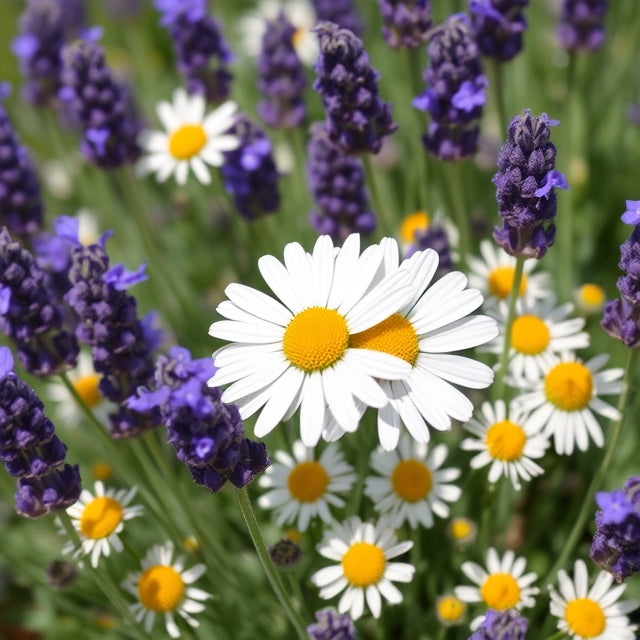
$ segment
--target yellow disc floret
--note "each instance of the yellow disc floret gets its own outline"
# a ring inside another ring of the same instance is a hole
[[[412,244],[415,240],[415,234],[419,231],[425,231],[428,229],[430,221],[427,212],[423,211],[417,211],[405,217],[401,225],[400,234],[403,241],[408,244]]]
[[[101,496],[95,498],[90,502],[85,507],[80,518],[80,530],[85,537],[95,539],[105,538],[115,531],[122,520],[123,514],[123,506],[116,500],[107,496]]]
[[[400,462],[395,468],[392,474],[391,479],[392,486],[396,494],[405,502],[416,502],[426,498],[432,487],[432,475],[428,467],[418,460],[413,459],[409,459]]]
[[[458,598],[452,595],[448,595],[440,598],[437,602],[437,615],[439,619],[445,623],[454,623],[460,620],[463,616],[466,610],[466,604]]]
[[[419,341],[415,330],[410,322],[403,316],[399,314],[395,314],[367,330],[350,336],[350,347],[375,350],[388,353],[404,360],[413,366],[419,353]]]
[[[139,601],[146,609],[158,612],[165,612],[174,610],[182,600],[185,588],[185,584],[179,573],[172,566],[156,565],[146,570],[140,578],[137,585]]]
[[[312,503],[316,501],[325,494],[329,483],[329,476],[324,468],[320,463],[313,461],[305,461],[297,465],[290,473],[288,477],[288,488],[293,498],[300,502],[307,503]]]
[[[502,266],[494,268],[489,274],[487,281],[490,294],[505,300],[510,293],[513,286],[515,268],[511,266]],[[518,293],[520,297],[526,292],[527,284],[527,278],[523,273]]]
[[[593,381],[591,373],[585,365],[577,362],[565,362],[555,366],[546,374],[544,386],[547,400],[561,410],[567,412],[580,410],[587,406],[592,396],[593,390]]]
[[[342,558],[342,567],[345,578],[349,581],[352,586],[361,587],[365,587],[376,584],[383,577],[386,561],[383,551],[376,545],[365,542],[356,542],[350,546]]]
[[[100,480],[105,480],[109,478],[112,474],[112,469],[110,464],[105,461],[98,461],[92,465],[92,474],[95,479]]]
[[[486,435],[486,443],[490,456],[495,459],[510,462],[519,459],[522,455],[524,447],[526,443],[526,435],[522,427],[508,420],[494,423],[489,428]]]
[[[480,592],[482,598],[489,608],[500,610],[510,609],[516,606],[520,599],[520,589],[515,578],[510,573],[496,573],[487,577],[481,587]]]
[[[526,355],[535,355],[543,352],[547,349],[551,338],[549,329],[543,320],[533,315],[523,315],[514,320],[511,331],[511,346],[517,351]]]
[[[582,638],[593,638],[599,636],[604,631],[606,624],[606,619],[602,607],[594,601],[588,598],[578,598],[568,603],[565,612],[565,618],[570,628],[571,632]]]
[[[73,383],[74,388],[86,406],[90,408],[94,408],[102,402],[103,397],[99,389],[99,384],[101,376],[97,374],[92,374],[76,379]]]
[[[450,533],[453,539],[457,542],[461,542],[463,543],[472,540],[475,536],[477,529],[476,525],[469,519],[464,517],[456,517],[451,520],[449,527]]]
[[[169,152],[176,160],[188,160],[199,153],[206,143],[207,139],[206,133],[201,125],[185,124],[177,129],[170,135],[169,142]]]

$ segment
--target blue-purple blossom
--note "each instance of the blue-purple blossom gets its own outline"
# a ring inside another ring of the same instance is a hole
[[[315,612],[316,622],[308,626],[306,630],[310,637],[314,640],[355,640],[356,636],[356,631],[353,622],[349,616],[345,614],[340,614],[330,609],[324,609]]]
[[[529,0],[470,0],[469,7],[471,14],[472,30],[474,38],[482,54],[506,63],[522,50],[522,37],[527,25],[523,10],[529,5]]]
[[[520,615],[518,611],[511,609],[500,611],[491,609],[486,612],[485,618],[481,625],[467,640],[525,640],[528,626],[527,620]]]
[[[640,201],[626,200],[626,205],[627,209],[621,217],[622,222],[626,224],[635,225],[633,226],[640,224]]]
[[[605,38],[604,21],[608,7],[608,0],[563,0],[560,19],[557,31],[561,45],[568,51],[572,52],[579,51],[585,51],[589,52],[597,50],[604,42]]]
[[[427,249],[432,249],[438,253],[439,260],[437,269],[434,275],[434,279],[438,279],[447,273],[454,270],[454,266],[449,239],[445,227],[438,223],[432,223],[425,229],[417,229],[414,234],[413,244],[407,250],[405,257],[409,258],[413,253]]]
[[[432,26],[431,5],[431,0],[377,0],[383,21],[382,34],[385,40],[390,47],[395,49],[406,48],[412,49],[420,46],[426,42],[429,37],[429,30]]]
[[[316,12],[317,21],[320,22],[326,21],[336,23],[340,28],[348,29],[360,37],[363,30],[362,22],[355,8],[354,0],[311,0]]]

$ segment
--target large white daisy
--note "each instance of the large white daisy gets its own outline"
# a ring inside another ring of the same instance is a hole
[[[365,493],[375,504],[376,511],[389,517],[392,525],[399,528],[406,520],[413,529],[421,525],[429,529],[434,523],[433,514],[446,519],[449,515],[449,503],[457,501],[461,494],[461,489],[450,483],[460,477],[460,470],[455,468],[440,469],[448,453],[446,445],[440,443],[429,452],[427,444],[414,442],[407,434],[402,434],[397,451],[376,450],[372,453],[370,465],[381,477],[367,477],[365,484]]]
[[[575,445],[582,451],[587,451],[590,437],[598,447],[602,447],[604,443],[603,431],[595,417],[594,412],[611,420],[617,420],[621,415],[616,408],[600,399],[602,395],[617,395],[622,391],[624,383],[621,379],[624,372],[622,368],[613,368],[602,371],[609,358],[609,354],[601,354],[583,363],[571,353],[563,353],[545,369],[543,378],[533,386],[531,391],[515,398],[514,402],[516,406],[531,413],[528,421],[532,428],[543,428],[543,433],[549,437],[553,436],[555,448],[558,454],[572,454]]]
[[[613,578],[608,572],[600,571],[590,589],[586,564],[581,559],[575,562],[573,579],[563,570],[558,571],[558,591],[550,586],[550,613],[558,618],[557,628],[567,634],[574,640],[635,640],[638,627],[632,624],[626,614],[640,607],[640,601],[634,600],[617,602],[626,588],[625,584],[612,586]]]
[[[190,168],[201,184],[208,184],[212,181],[207,165],[218,167],[224,163],[224,152],[236,149],[240,143],[239,137],[227,133],[235,122],[237,107],[235,103],[230,101],[224,103],[205,117],[206,101],[200,94],[188,95],[181,87],[174,92],[173,103],[162,101],[155,108],[164,131],[143,131],[140,139],[141,145],[148,154],[139,160],[136,168],[139,175],[155,173],[158,182],[165,182],[173,173],[178,184],[185,184]]]
[[[396,536],[390,523],[383,518],[376,525],[364,523],[355,515],[342,523],[336,523],[331,531],[327,532],[318,550],[321,555],[339,564],[319,570],[311,576],[311,581],[320,588],[320,598],[329,599],[344,591],[338,605],[338,612],[349,614],[353,620],[360,618],[364,611],[365,600],[373,616],[377,618],[381,612],[381,595],[391,604],[396,604],[402,601],[402,593],[391,583],[396,582],[410,582],[416,570],[411,564],[388,561],[410,550],[414,543],[410,541],[396,543]]]
[[[356,403],[356,399],[366,406],[383,407],[388,397],[373,378],[396,379],[407,376],[411,365],[393,355],[349,343],[353,335],[366,330],[397,312],[414,293],[406,273],[399,270],[377,281],[384,254],[382,247],[375,245],[368,248],[360,255],[360,237],[354,233],[346,239],[342,248],[335,250],[330,236],[321,236],[317,241],[312,254],[306,253],[299,243],[290,243],[284,249],[284,265],[272,255],[263,256],[258,263],[261,274],[279,300],[242,284],[230,284],[225,291],[228,298],[216,310],[227,319],[212,323],[209,333],[214,337],[235,342],[216,351],[213,356],[217,371],[209,381],[210,386],[230,385],[222,395],[222,401],[237,404],[243,420],[261,409],[254,428],[256,437],[265,437],[281,420],[289,419],[300,406],[301,440],[307,446],[315,446],[328,419],[332,417],[345,432],[356,430],[362,413]]]
[[[313,448],[305,447],[301,441],[295,441],[292,448],[293,456],[281,450],[275,453],[276,460],[259,479],[260,486],[271,489],[259,498],[258,503],[262,508],[277,510],[277,525],[290,524],[297,520],[297,529],[302,532],[306,531],[312,518],[318,516],[326,523],[331,523],[332,517],[329,506],[340,508],[344,506],[344,500],[336,494],[344,494],[349,492],[356,478],[352,468],[345,460],[337,445],[331,443],[325,447],[316,461]]]

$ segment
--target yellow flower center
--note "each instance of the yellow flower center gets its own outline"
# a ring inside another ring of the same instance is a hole
[[[201,125],[186,124],[180,127],[173,132],[169,139],[169,152],[176,160],[188,160],[199,153],[206,143],[207,139],[206,133]]]
[[[107,462],[103,461],[97,461],[92,467],[92,474],[95,479],[100,480],[106,480],[111,476],[112,472],[112,468]]]
[[[514,276],[515,272],[515,268],[511,266],[501,266],[493,269],[488,276],[488,286],[490,294],[505,300],[510,293],[513,285]],[[527,276],[523,274],[519,289],[518,295],[523,296],[527,287]]]
[[[578,598],[568,603],[565,612],[565,618],[572,632],[583,638],[591,638],[599,636],[605,630],[606,622],[605,615],[600,605],[594,601],[588,598]]]
[[[590,371],[585,365],[575,362],[559,363],[546,374],[544,386],[547,400],[561,410],[567,412],[580,410],[587,406],[592,396],[593,390],[593,381]]]
[[[330,480],[329,476],[324,468],[320,463],[313,461],[307,461],[298,464],[290,473],[288,477],[288,488],[293,498],[302,503],[312,503],[316,501],[325,494]]]
[[[347,325],[344,317],[334,310],[321,307],[312,307],[304,310],[296,315],[291,321],[286,328],[283,340],[283,348],[285,355],[292,364],[305,371],[309,372],[321,370],[328,368],[340,359],[348,346],[349,336]]]
[[[464,615],[466,607],[464,602],[454,596],[444,596],[437,602],[437,613],[440,619],[446,622],[456,622]]]
[[[92,539],[99,539],[107,537],[115,530],[122,520],[123,512],[123,506],[116,500],[107,496],[102,496],[95,498],[87,504],[82,513],[80,520],[80,529],[83,535]]]
[[[368,349],[388,353],[404,360],[413,366],[419,353],[419,343],[417,335],[411,323],[403,316],[399,314],[394,314],[371,328],[350,337],[350,347]]]
[[[302,539],[302,535],[299,530],[292,528],[288,528],[284,533],[284,538],[293,542],[299,545]]]
[[[599,307],[605,302],[605,292],[599,285],[587,283],[581,286],[578,293],[579,300],[585,305],[592,307]]]
[[[507,573],[496,573],[487,577],[480,590],[481,596],[488,607],[498,610],[503,610],[512,608],[516,606],[520,599],[520,589],[514,577]]]
[[[526,355],[535,355],[544,352],[548,346],[550,341],[550,332],[545,322],[536,316],[528,315],[524,315],[515,319],[512,326],[511,335],[511,345],[517,351]]]
[[[156,565],[148,569],[143,573],[138,582],[138,595],[140,603],[147,609],[157,612],[165,612],[174,610],[183,598],[185,584],[179,573],[170,566]]]
[[[386,561],[383,551],[378,546],[365,542],[357,542],[352,544],[342,558],[342,567],[345,578],[349,581],[352,586],[361,587],[366,587],[377,583],[382,577],[384,572]]]
[[[453,538],[459,541],[463,541],[469,538],[474,534],[475,530],[474,524],[468,518],[458,517],[452,520],[450,524],[450,531]]]
[[[401,238],[405,243],[410,244],[415,241],[415,235],[417,231],[424,231],[428,229],[430,221],[428,214],[424,211],[417,211],[405,217],[402,223],[400,231]]]
[[[429,493],[432,487],[432,476],[428,467],[418,460],[413,459],[409,459],[400,462],[395,468],[391,478],[392,486],[396,494],[405,502],[416,502],[425,498]]]
[[[292,36],[292,43],[295,50],[298,51],[300,48],[304,39],[305,35],[308,32],[304,29],[299,28],[295,30]]]
[[[94,373],[77,379],[73,382],[73,386],[76,391],[85,404],[90,408],[94,408],[102,402],[103,397],[99,389],[100,375]]]
[[[486,436],[486,442],[490,456],[495,459],[509,462],[519,459],[522,455],[523,450],[526,443],[526,435],[523,429],[518,425],[507,420],[493,424],[488,430]]]

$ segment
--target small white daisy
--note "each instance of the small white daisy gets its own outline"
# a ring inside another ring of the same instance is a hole
[[[606,294],[603,288],[596,284],[592,283],[586,283],[578,287],[574,292],[573,297],[577,308],[580,313],[585,316],[593,316],[602,312],[606,299]]]
[[[85,489],[81,493],[78,501],[66,510],[81,540],[81,547],[77,550],[72,540],[68,542],[63,549],[63,553],[69,553],[74,552],[74,557],[90,555],[91,566],[97,567],[101,556],[109,556],[112,547],[117,552],[122,551],[123,545],[118,534],[122,532],[125,521],[140,516],[143,512],[143,507],[139,505],[128,506],[136,493],[136,488],[118,490],[110,489],[106,491],[101,481],[96,481],[94,487],[94,494]]]
[[[396,582],[411,582],[416,569],[410,564],[389,561],[409,550],[414,544],[410,541],[396,543],[396,537],[392,527],[386,519],[381,519],[375,526],[370,523],[364,523],[355,515],[342,523],[335,523],[333,530],[327,532],[318,550],[321,555],[339,563],[319,570],[311,576],[311,581],[320,588],[320,598],[329,599],[344,591],[338,605],[339,613],[348,613],[353,620],[360,618],[364,611],[365,598],[369,609],[374,617],[379,618],[381,611],[381,595],[391,604],[396,604],[402,601],[402,593],[391,583]]]
[[[372,453],[370,465],[381,477],[368,477],[365,482],[365,493],[375,504],[376,511],[388,517],[393,527],[401,527],[407,520],[412,529],[421,525],[429,529],[434,523],[433,514],[446,519],[449,515],[449,507],[446,503],[451,503],[460,499],[461,489],[450,483],[460,477],[460,470],[455,468],[440,469],[448,453],[446,445],[440,443],[429,452],[427,444],[414,442],[407,434],[402,434],[397,451],[388,452],[380,449]]]
[[[155,109],[164,131],[144,131],[141,136],[141,146],[149,153],[138,161],[137,171],[140,176],[155,172],[158,182],[165,182],[173,173],[178,184],[185,184],[190,168],[201,184],[210,184],[211,176],[207,165],[218,167],[224,163],[223,152],[235,149],[241,144],[239,138],[226,132],[233,126],[236,117],[237,105],[231,101],[225,102],[205,117],[206,101],[200,94],[189,95],[182,89],[176,89],[173,96],[173,104],[162,100]]]
[[[214,337],[235,342],[220,349],[213,354],[217,370],[208,385],[217,387],[231,383],[222,396],[223,402],[237,403],[243,420],[261,409],[254,428],[256,437],[264,437],[282,420],[288,419],[300,408],[301,441],[307,446],[316,446],[327,420],[332,417],[344,431],[356,431],[362,414],[355,399],[367,406],[381,407],[388,402],[386,394],[373,378],[396,379],[409,374],[410,364],[395,356],[349,343],[353,334],[364,331],[392,315],[411,297],[413,290],[405,273],[398,271],[377,281],[384,253],[378,244],[367,248],[361,255],[359,234],[351,234],[340,249],[335,249],[329,235],[318,238],[312,254],[306,253],[300,244],[293,242],[284,247],[284,264],[271,255],[262,256],[258,263],[262,276],[279,300],[242,284],[231,284],[224,290],[229,299],[217,306],[218,313],[228,319],[212,323],[209,333]]]
[[[461,566],[463,572],[477,587],[459,586],[454,589],[455,595],[463,601],[469,603],[484,603],[488,609],[494,609],[500,611],[514,608],[518,610],[524,607],[531,607],[536,603],[534,598],[539,592],[539,588],[531,586],[537,580],[537,575],[532,572],[525,574],[526,564],[526,559],[522,557],[516,558],[514,552],[510,550],[506,551],[501,559],[495,548],[488,548],[486,556],[486,569],[474,562],[468,561]],[[484,619],[483,615],[474,619],[471,624],[471,629],[476,629]]]
[[[460,447],[464,450],[480,452],[470,460],[470,467],[476,469],[491,465],[488,476],[488,481],[493,484],[502,476],[509,478],[516,491],[521,488],[520,479],[527,481],[536,476],[540,475],[545,471],[533,460],[542,458],[549,445],[548,438],[540,433],[541,425],[531,426],[526,415],[511,403],[508,414],[505,403],[500,399],[493,405],[485,401],[481,408],[482,416],[480,420],[473,419],[463,427],[477,437],[463,440]]]
[[[463,547],[472,543],[477,539],[477,524],[467,517],[459,516],[451,519],[447,526],[447,534],[458,547]]]
[[[461,600],[452,594],[447,594],[437,598],[436,603],[436,617],[443,626],[448,627],[462,624],[465,618],[467,608],[466,603]]]
[[[337,445],[330,444],[325,447],[317,460],[314,459],[314,450],[305,446],[300,440],[293,443],[293,456],[280,450],[275,453],[276,462],[272,464],[260,478],[259,482],[260,486],[272,489],[259,498],[258,503],[261,508],[277,510],[277,525],[293,524],[297,519],[297,529],[301,532],[306,531],[312,518],[318,516],[326,523],[331,523],[332,517],[329,506],[340,508],[346,504],[337,494],[344,494],[349,492],[356,478],[352,468],[345,460]]]
[[[550,613],[558,618],[557,628],[571,637],[572,640],[635,640],[638,627],[631,624],[626,614],[640,607],[640,601],[632,600],[617,602],[626,588],[625,584],[612,586],[613,578],[608,572],[600,571],[590,590],[587,568],[583,560],[576,560],[574,567],[574,575],[572,580],[564,569],[558,572],[558,592],[550,585]]]
[[[543,372],[544,376],[529,392],[515,398],[514,404],[524,411],[532,412],[528,420],[532,428],[543,428],[544,435],[554,438],[555,451],[559,454],[571,455],[575,444],[582,451],[587,451],[590,437],[599,448],[604,445],[604,434],[593,413],[601,415],[611,420],[619,420],[620,414],[618,410],[601,399],[602,395],[617,395],[622,391],[624,383],[621,379],[624,372],[622,368],[614,368],[601,371],[609,358],[608,354],[599,355],[584,363],[570,353],[564,353]]]
[[[179,557],[173,560],[174,544],[169,541],[163,545],[154,545],[141,562],[142,571],[131,575],[122,583],[122,587],[137,598],[139,602],[129,606],[137,622],[143,622],[145,630],[149,635],[154,625],[156,614],[164,614],[166,631],[173,638],[179,638],[180,632],[174,616],[179,615],[192,627],[198,627],[200,623],[189,614],[201,613],[205,608],[204,601],[211,598],[210,594],[200,589],[189,586],[202,576],[206,570],[205,564],[198,564],[187,570],[184,569],[184,560]]]

